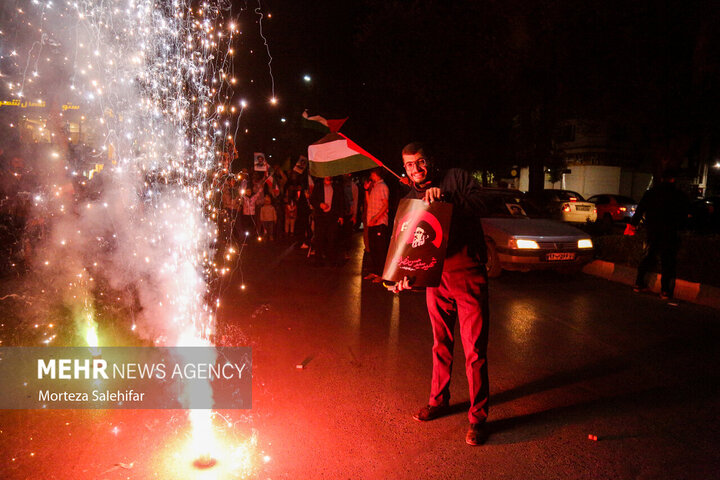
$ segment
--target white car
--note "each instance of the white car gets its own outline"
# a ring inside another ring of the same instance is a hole
[[[523,202],[530,205],[542,215],[542,216],[570,223],[579,223],[584,224],[590,222],[595,222],[597,218],[597,210],[595,204],[587,201],[577,192],[567,190],[548,189],[539,191],[526,193],[523,198]]]
[[[489,277],[498,277],[503,269],[526,271],[540,269],[552,269],[571,272],[577,271],[586,263],[592,260],[594,252],[592,240],[588,234],[577,228],[554,220],[542,218],[531,218],[527,215],[526,208],[532,211],[532,207],[523,204],[523,195],[519,191],[500,189],[483,189],[482,198],[486,208],[486,213],[482,220],[488,253],[487,269]]]

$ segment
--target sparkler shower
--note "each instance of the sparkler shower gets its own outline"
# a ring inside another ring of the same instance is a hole
[[[47,219],[45,237],[32,255],[44,283],[44,292],[58,291],[72,311],[83,344],[101,344],[94,318],[96,300],[124,302],[134,313],[131,330],[159,346],[212,346],[217,301],[210,288],[219,270],[214,261],[217,236],[214,181],[225,140],[231,127],[228,104],[232,96],[232,43],[239,30],[229,15],[229,1],[193,2],[186,0],[76,0],[67,1],[31,0],[4,3],[0,28],[0,72],[4,110],[46,106],[48,114],[37,121],[11,122],[4,127],[45,138],[52,147],[41,157],[43,185],[32,195],[36,215]],[[211,411],[191,410],[194,454],[208,459],[214,444]],[[43,343],[52,344],[57,334],[47,332]],[[209,383],[206,390],[191,395],[213,395]]]
[[[186,2],[174,1],[164,5],[155,1],[68,2],[64,8],[48,3],[33,2],[39,17],[26,23],[41,36],[30,46],[20,81],[8,83],[19,102],[36,101],[51,104],[77,105],[83,114],[83,127],[91,130],[97,164],[103,164],[103,191],[100,197],[74,206],[65,195],[79,173],[69,163],[48,173],[56,198],[45,208],[60,207],[53,224],[51,247],[44,264],[52,271],[65,270],[77,277],[72,286],[87,289],[95,274],[112,271],[106,278],[114,289],[143,284],[137,290],[147,321],[142,326],[146,335],[160,343],[178,344],[181,338],[207,338],[212,329],[212,312],[206,304],[207,280],[211,277],[212,255],[210,248],[217,232],[208,219],[211,215],[209,174],[216,168],[216,140],[224,138],[217,106],[227,78],[222,59],[218,59],[218,42],[232,40],[233,29],[217,30],[220,10],[207,4],[195,11]],[[52,112],[48,124],[35,127],[58,138],[63,113]],[[70,158],[69,143],[59,138],[57,144],[66,146],[59,158]],[[53,270],[53,264],[62,258],[62,264]]]

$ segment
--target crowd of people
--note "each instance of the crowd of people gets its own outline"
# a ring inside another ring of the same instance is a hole
[[[369,259],[366,279],[379,282],[389,242],[390,191],[383,179],[383,170],[378,168],[363,176],[350,174],[318,178],[293,169],[286,171],[275,165],[267,172],[256,171],[251,174],[246,169],[234,174],[227,173],[220,179],[222,195],[221,237],[239,243],[251,241],[270,242],[295,242],[298,249],[306,251],[316,265],[340,266],[349,258],[353,233],[364,229],[364,249]]]

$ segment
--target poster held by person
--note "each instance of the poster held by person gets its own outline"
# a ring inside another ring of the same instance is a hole
[[[441,202],[426,203],[416,199],[403,199],[399,203],[382,277],[388,283],[401,281],[406,276],[414,287],[435,287],[440,284],[448,238],[447,239],[452,211],[452,204]]]

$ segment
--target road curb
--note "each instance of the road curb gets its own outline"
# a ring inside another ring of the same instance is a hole
[[[720,288],[703,284],[677,279],[674,295],[677,299],[720,309]],[[596,276],[628,285],[633,285],[637,274],[637,270],[628,266],[600,260],[595,260],[583,266],[583,272],[587,274]],[[648,275],[648,286],[650,290],[656,293],[660,293],[660,274],[652,273]]]

